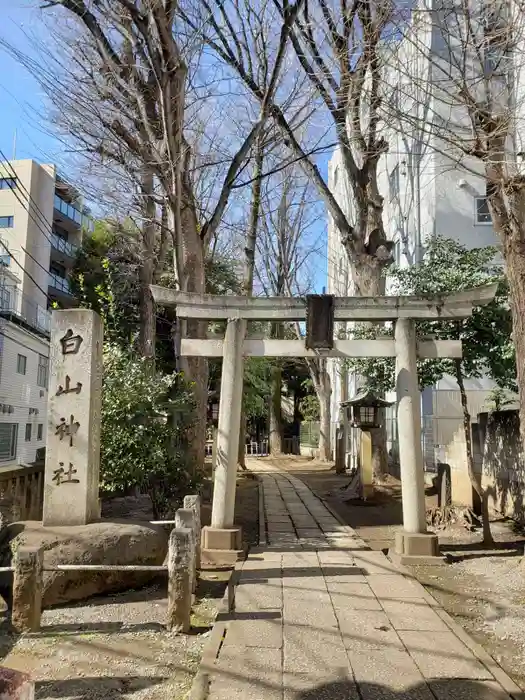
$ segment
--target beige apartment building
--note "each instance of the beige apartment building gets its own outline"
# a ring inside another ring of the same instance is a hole
[[[45,446],[50,317],[49,308],[54,301],[63,309],[76,305],[67,280],[84,233],[93,231],[93,221],[82,204],[79,193],[59,176],[54,165],[41,165],[31,159],[0,163],[0,468],[17,464],[24,465],[34,462],[38,448]]]

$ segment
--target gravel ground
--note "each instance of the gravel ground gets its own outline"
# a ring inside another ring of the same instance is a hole
[[[17,639],[6,634],[2,635],[1,642],[5,656],[4,665],[31,673],[36,681],[36,697],[41,699],[88,700],[127,698],[135,700],[181,700],[188,691],[216,613],[219,598],[201,598],[194,606],[192,634],[188,635],[170,635],[164,628],[167,603],[164,583],[143,589],[108,597],[94,599],[87,604],[57,608],[45,611],[42,618],[42,632],[37,635],[25,635]]]
[[[165,580],[141,590],[91,599],[85,603],[45,610],[42,616],[42,631],[37,635],[16,636],[11,634],[0,610],[0,654],[2,665],[30,673],[36,681],[36,699],[41,700],[166,700],[182,700],[187,696],[213,623],[229,572],[205,571],[201,574],[192,616],[192,629],[190,635],[172,635],[165,630],[167,601]],[[258,531],[258,482],[242,475],[239,479],[237,493],[237,509],[247,544],[255,544]],[[151,518],[148,499],[114,499],[103,507],[106,518]],[[205,503],[202,511],[210,510]]]

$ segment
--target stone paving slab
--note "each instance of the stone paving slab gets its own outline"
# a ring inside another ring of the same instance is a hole
[[[215,700],[282,700],[282,678],[281,661],[282,651],[278,649],[265,649],[263,654],[254,648],[236,647],[225,648],[223,646],[217,662],[213,669],[210,679],[209,697]]]
[[[417,631],[398,631],[403,643],[426,679],[441,678],[491,679],[492,675],[472,654],[468,648],[450,631],[446,632],[433,632],[429,634]]]
[[[364,652],[349,650],[348,655],[356,681],[360,689],[363,700],[405,700],[434,700],[432,695],[422,675],[410,655],[404,650],[372,650]]]
[[[428,631],[448,632],[450,630],[445,623],[427,603],[425,599],[415,599],[389,600],[381,599],[381,604],[393,627],[397,630]]]
[[[407,571],[388,560],[382,552],[370,550],[351,528],[344,526],[300,480],[275,471],[267,461],[256,464],[262,477],[269,543],[254,550],[242,566],[232,616],[221,622],[227,629],[216,659],[210,669],[210,700],[417,700],[511,700],[494,676],[504,683],[505,674],[494,664],[483,665],[467,645],[452,629],[438,604]]]

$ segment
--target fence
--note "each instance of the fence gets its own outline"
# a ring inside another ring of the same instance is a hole
[[[44,464],[36,466],[24,467],[19,466],[0,472],[0,496],[1,502],[0,509],[9,509],[8,520],[38,520],[42,518],[43,503]]]
[[[184,508],[177,510],[175,521],[165,521],[161,524],[174,524],[175,528],[170,533],[167,564],[162,566],[150,565],[60,564],[48,567],[44,563],[44,548],[25,547],[21,546],[16,550],[13,566],[0,567],[0,572],[13,572],[13,580],[11,620],[12,627],[19,633],[39,631],[41,625],[43,578],[45,572],[67,571],[106,572],[128,571],[165,573],[168,577],[168,596],[167,627],[169,631],[189,633],[192,600],[192,596],[196,589],[197,571],[200,567],[200,535],[201,531],[200,508],[200,497],[193,495],[184,497]]]

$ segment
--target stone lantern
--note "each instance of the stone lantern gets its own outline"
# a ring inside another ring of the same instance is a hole
[[[345,413],[346,418],[352,426],[360,428],[361,432],[360,467],[360,475],[361,493],[364,501],[373,495],[372,445],[371,429],[381,427],[381,410],[394,404],[379,397],[369,388],[364,388],[351,399],[341,403],[341,408]]]

